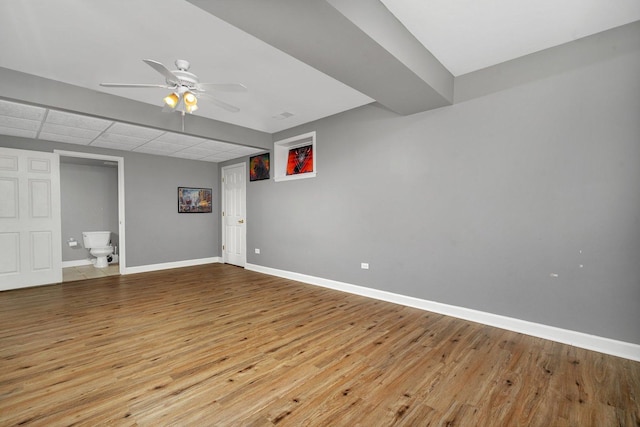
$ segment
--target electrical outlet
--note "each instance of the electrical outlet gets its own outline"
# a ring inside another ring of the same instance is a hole
[[[260,249],[259,248],[255,248],[255,254],[260,254]]]
[[[361,269],[369,269],[369,264],[367,263],[361,263]]]

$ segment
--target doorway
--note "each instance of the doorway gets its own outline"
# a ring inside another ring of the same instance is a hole
[[[60,155],[61,161],[73,159],[74,162],[83,162],[90,165],[92,162],[104,166],[117,167],[117,223],[118,243],[117,247],[118,263],[105,269],[96,269],[91,265],[85,265],[81,262],[76,265],[72,262],[63,264],[64,281],[79,280],[117,274],[125,274],[126,268],[125,220],[124,211],[125,207],[124,180],[124,158],[115,156],[104,155],[58,150],[53,151]],[[63,236],[61,244],[65,245],[70,243],[66,241],[67,236]]]

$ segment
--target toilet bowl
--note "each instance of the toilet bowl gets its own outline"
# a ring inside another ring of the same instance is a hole
[[[108,262],[107,257],[113,253],[113,248],[110,244],[110,236],[111,232],[107,231],[99,231],[95,232],[82,232],[84,247],[90,251],[90,254],[96,257],[95,262],[92,260],[96,268],[104,268],[108,266]]]

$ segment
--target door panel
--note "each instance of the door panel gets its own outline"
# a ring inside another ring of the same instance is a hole
[[[17,219],[18,213],[18,182],[17,178],[0,178],[0,202],[0,219]]]
[[[0,290],[62,282],[59,164],[58,154],[10,149],[0,147]]]
[[[51,232],[47,231],[42,231],[38,232],[30,232],[31,242],[31,266],[34,271],[49,270],[53,268],[52,239]]]
[[[51,193],[50,182],[45,180],[29,180],[29,194],[31,218],[33,219],[38,218],[38,219],[42,218],[49,219],[51,216]]]
[[[0,248],[4,248],[2,250],[3,255],[0,259],[0,275],[18,274],[19,270],[20,238],[19,233],[15,232],[6,232],[4,233],[0,233]]]

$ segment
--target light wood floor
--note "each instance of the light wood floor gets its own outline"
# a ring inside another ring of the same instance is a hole
[[[388,426],[392,425],[519,426],[639,426],[640,420],[640,363],[423,311],[268,276],[223,264],[202,266],[133,275],[115,276],[0,293],[0,425],[231,426]]]

